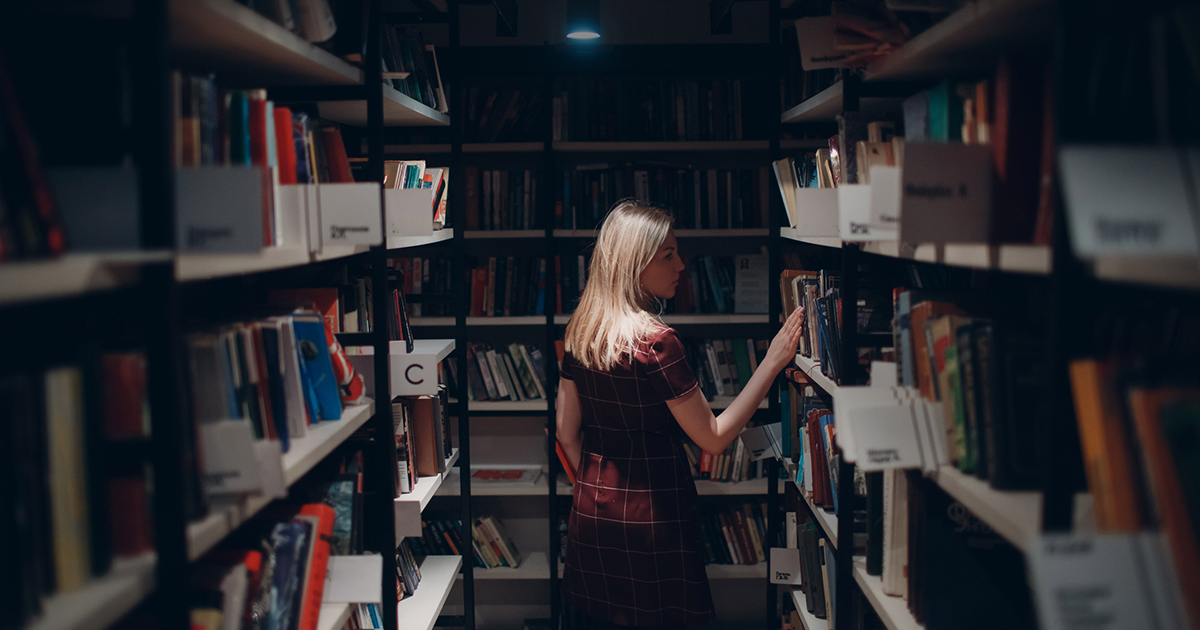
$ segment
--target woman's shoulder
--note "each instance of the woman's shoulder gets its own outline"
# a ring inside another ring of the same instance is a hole
[[[644,360],[654,359],[663,354],[672,354],[676,352],[682,352],[682,343],[674,329],[665,325],[660,325],[650,333],[640,347],[637,355]]]

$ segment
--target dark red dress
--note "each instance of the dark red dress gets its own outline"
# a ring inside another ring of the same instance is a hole
[[[652,628],[668,625],[708,623],[713,617],[713,604],[705,569],[696,510],[696,491],[682,443],[683,432],[665,402],[691,392],[698,384],[686,360],[683,347],[672,328],[665,328],[623,364],[606,373],[585,368],[568,353],[564,357],[561,376],[576,383],[582,414],[582,454],[573,499],[562,588],[564,603],[593,617],[616,624]]]

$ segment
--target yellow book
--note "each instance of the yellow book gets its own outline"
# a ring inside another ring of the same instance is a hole
[[[82,399],[82,378],[78,367],[58,367],[45,374],[45,398],[47,422],[52,531],[55,573],[58,592],[69,591],[83,587],[90,577],[90,547]]]

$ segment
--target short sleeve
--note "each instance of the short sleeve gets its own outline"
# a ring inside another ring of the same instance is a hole
[[[560,378],[573,381],[572,370],[572,365],[574,361],[573,356],[569,353],[564,353],[559,372]]]
[[[698,387],[698,383],[687,361],[683,345],[673,329],[668,329],[649,345],[646,358],[647,377],[654,390],[662,400],[667,401],[682,397]]]

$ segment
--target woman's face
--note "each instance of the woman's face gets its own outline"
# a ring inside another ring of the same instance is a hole
[[[640,284],[645,291],[661,299],[668,299],[674,297],[680,278],[680,272],[685,268],[678,251],[676,239],[673,232],[669,232],[667,237],[657,251],[653,258],[640,275]]]

